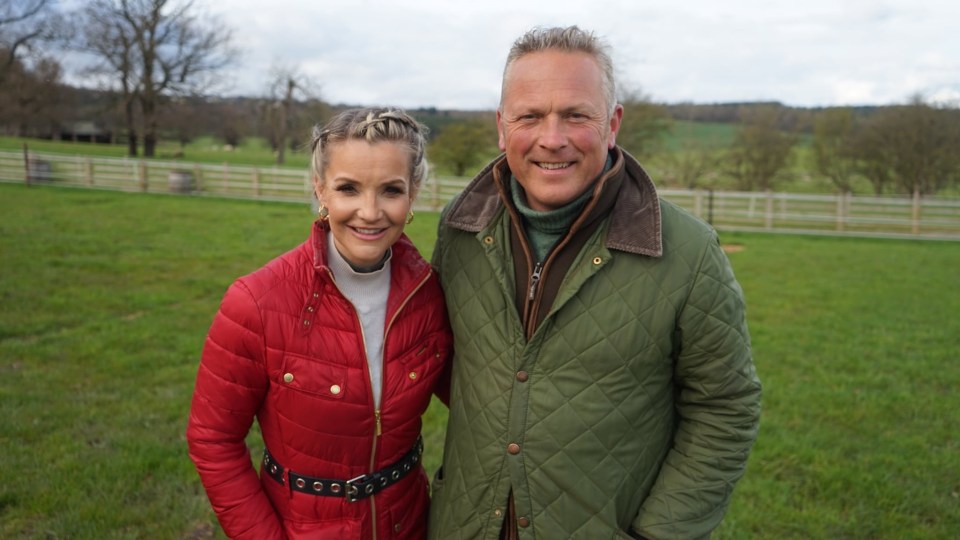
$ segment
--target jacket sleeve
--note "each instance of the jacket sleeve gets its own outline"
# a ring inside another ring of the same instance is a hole
[[[735,484],[743,474],[749,453],[758,433],[761,387],[753,365],[742,291],[734,276],[727,258],[713,234],[712,241],[706,243],[687,300],[680,310],[677,322],[679,349],[676,355],[674,379],[677,386],[676,406],[678,417],[672,448],[668,452],[653,488],[632,525],[634,531],[647,538],[706,538],[722,519]]]
[[[437,381],[434,393],[441,401],[445,406],[449,407],[452,370],[453,347],[452,344],[444,363],[444,369]],[[436,237],[431,259],[431,265],[442,290],[442,276],[439,265],[442,258],[443,243],[443,219],[450,207],[450,203],[447,204],[441,212],[441,216],[438,224]],[[442,305],[445,320],[444,323],[444,331],[451,335],[452,341],[452,331],[449,326],[449,322],[446,320],[447,314],[446,306]],[[444,300],[441,292],[441,304],[443,304]]]
[[[240,539],[285,539],[280,521],[266,495],[251,461],[245,438],[264,399],[269,384],[264,360],[263,327],[255,301],[241,282],[237,282],[227,291],[205,341],[195,387],[187,430],[189,452],[220,523],[228,537]]]

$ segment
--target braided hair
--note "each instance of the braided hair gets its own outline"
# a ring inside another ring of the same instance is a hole
[[[321,180],[328,160],[328,145],[352,139],[364,140],[370,143],[385,141],[399,143],[407,147],[410,152],[410,171],[411,199],[415,196],[428,172],[428,165],[425,154],[427,128],[400,109],[387,107],[377,108],[352,108],[338,114],[324,125],[314,127],[311,140],[311,173],[317,181]]]

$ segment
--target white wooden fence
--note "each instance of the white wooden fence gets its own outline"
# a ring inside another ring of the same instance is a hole
[[[689,210],[721,230],[762,231],[783,233],[960,240],[960,200],[928,197],[821,195],[763,192],[739,192],[664,189],[659,192],[664,198]],[[142,192],[255,199],[310,204],[312,188],[308,171],[288,168],[205,164],[121,158],[98,158],[34,153],[0,152],[0,181]],[[438,211],[468,183],[468,177],[429,177],[422,188],[415,207],[422,211]]]

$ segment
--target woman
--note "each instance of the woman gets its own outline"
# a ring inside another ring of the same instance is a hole
[[[424,538],[428,503],[428,481],[419,460],[421,419],[450,354],[451,339],[441,291],[434,273],[402,231],[412,218],[411,204],[426,173],[424,128],[402,111],[394,109],[355,109],[340,114],[313,135],[311,168],[320,212],[308,241],[233,284],[226,293],[204,345],[187,432],[190,454],[225,533],[232,538]],[[258,478],[244,440],[256,416],[266,448]]]

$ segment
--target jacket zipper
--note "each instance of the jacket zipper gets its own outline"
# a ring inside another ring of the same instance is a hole
[[[533,301],[535,297],[536,288],[540,280],[543,267],[543,265],[541,262],[537,262],[533,270],[530,281],[530,286],[529,290],[528,301]]]
[[[382,433],[381,415],[381,411],[375,404],[373,393],[373,382],[370,376],[368,366],[368,382],[370,382],[370,402],[373,409],[375,423],[374,430],[374,435],[372,442],[371,454],[368,469],[372,474],[375,470],[377,442]],[[372,526],[372,539],[377,540],[377,517],[375,500],[375,496],[368,497],[370,502]],[[362,323],[354,308],[354,314],[360,330],[361,338],[361,342],[364,352],[364,357],[369,363],[366,347],[366,341]],[[327,268],[328,273],[335,288],[337,288],[341,295],[345,297],[336,284],[336,281],[331,270]],[[386,342],[386,332],[385,332],[383,341]]]
[[[404,299],[393,315],[385,328],[383,341],[384,345],[384,351],[383,358],[386,358],[386,349],[387,337],[392,326],[398,315],[402,311],[409,301],[426,282],[429,278],[432,271],[428,271],[424,277],[411,291]],[[377,438],[382,435],[381,412],[378,408],[374,410],[375,419],[375,428],[374,447],[371,454],[370,473],[374,472],[376,447]],[[377,540],[377,516],[375,498],[376,500],[376,494],[369,497],[371,507],[373,540]],[[384,371],[384,380],[386,379]]]
[[[385,348],[387,341],[387,336],[394,322],[399,314],[411,299],[428,280],[433,271],[428,271],[420,281],[410,292],[404,299],[393,315],[385,328],[383,342]],[[378,439],[382,434],[382,411],[374,406],[374,416],[375,422],[374,435],[370,461],[368,469],[370,473],[375,472],[376,452]],[[372,528],[373,540],[377,540],[377,516],[375,499],[376,495],[368,497],[371,507]],[[366,343],[362,325],[359,320],[359,316],[357,315],[363,345],[366,357]],[[331,271],[327,270],[335,287],[337,285]],[[384,348],[383,358],[386,358],[386,349]],[[371,403],[373,403],[373,396],[371,392]],[[372,379],[371,382],[371,391],[372,389]]]

